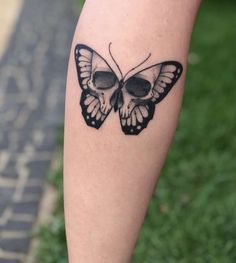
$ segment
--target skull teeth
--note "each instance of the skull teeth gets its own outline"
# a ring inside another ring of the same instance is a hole
[[[128,118],[127,121],[127,125],[130,126],[131,124],[131,118]]]
[[[124,126],[126,125],[126,119],[121,119],[121,123],[123,127]]]

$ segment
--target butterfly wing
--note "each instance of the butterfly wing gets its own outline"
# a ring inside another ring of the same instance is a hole
[[[90,126],[99,129],[109,114],[112,108],[111,100],[112,96],[119,86],[119,81],[115,74],[106,61],[99,54],[89,47],[85,45],[79,44],[75,48],[75,60],[77,71],[78,79],[82,92],[80,102],[83,117],[88,126]]]
[[[149,122],[153,117],[155,110],[155,104],[159,103],[165,98],[177,81],[181,75],[183,70],[182,65],[175,61],[168,61],[160,64],[157,64],[141,71],[126,80],[124,86],[123,92],[124,102],[123,106],[119,109],[120,119],[122,129],[125,134],[136,135],[140,133],[144,128],[146,128]]]
[[[150,101],[144,104],[138,105],[135,106],[128,117],[126,118],[122,118],[120,114],[120,119],[122,130],[125,134],[130,135],[137,135],[145,128],[146,128],[149,122],[153,117],[155,110],[155,104]]]
[[[152,101],[156,104],[163,100],[170,91],[180,77],[182,73],[183,69],[182,65],[178,62],[174,61],[170,61],[166,62],[163,62],[161,65],[160,73],[153,88],[153,96]]]

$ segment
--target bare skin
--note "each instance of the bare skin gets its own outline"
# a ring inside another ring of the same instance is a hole
[[[66,101],[64,162],[64,187],[66,228],[70,263],[111,263],[123,263],[130,262],[136,241],[154,189],[175,131],[181,107],[186,69],[186,63],[190,39],[195,18],[200,4],[200,0],[181,0],[177,1],[169,0],[122,1],[116,0],[87,0],[78,23],[73,40],[68,72]],[[171,60],[177,61],[183,65],[183,73],[166,97],[156,105],[154,117],[140,134],[136,136],[126,135],[122,132],[118,114],[112,111],[98,130],[87,126],[81,113],[80,100],[82,89],[79,84],[74,56],[74,48],[79,42],[95,49],[110,65],[114,65],[107,46],[112,42],[112,51],[124,74],[150,54],[152,55],[145,63],[145,67]]]

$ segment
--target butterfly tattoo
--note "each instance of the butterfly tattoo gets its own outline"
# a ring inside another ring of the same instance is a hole
[[[168,61],[156,64],[141,70],[137,72],[137,68],[147,61],[151,54],[141,63],[130,70],[124,77],[118,64],[115,60],[111,52],[111,42],[109,45],[109,53],[121,76],[117,75],[107,61],[103,58],[93,49],[83,44],[76,45],[74,52],[79,84],[82,89],[80,102],[83,117],[87,125],[94,128],[99,129],[106,119],[111,111],[118,112],[121,126],[123,132],[128,135],[137,135],[145,128],[153,117],[155,110],[155,105],[163,100],[180,77],[182,73],[183,69],[182,65],[176,61]]]

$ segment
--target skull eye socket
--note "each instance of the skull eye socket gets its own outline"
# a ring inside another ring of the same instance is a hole
[[[102,71],[98,71],[94,73],[93,78],[93,82],[97,89],[108,89],[112,88],[115,84],[117,80],[116,76],[111,72]]]
[[[142,97],[147,96],[151,88],[151,86],[150,82],[144,79],[136,77],[132,77],[127,81],[126,85],[126,89],[129,94],[136,97]]]

